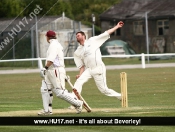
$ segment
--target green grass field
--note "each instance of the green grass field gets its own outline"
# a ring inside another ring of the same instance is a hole
[[[108,97],[100,93],[96,87],[94,82],[92,79],[84,85],[82,95],[91,107],[93,112],[89,113],[84,111],[80,114],[76,114],[74,110],[70,112],[66,112],[69,105],[68,103],[54,96],[53,105],[54,113],[51,117],[63,116],[67,117],[101,117],[105,116],[112,117],[123,117],[127,116],[134,117],[175,117],[175,82],[174,80],[175,76],[174,72],[175,68],[149,68],[145,69],[136,69],[114,70],[107,70],[107,79],[108,87],[120,92],[120,72],[127,72],[128,88],[128,99],[129,108],[121,108],[121,102],[115,98]],[[40,91],[41,81],[40,75],[36,73],[37,74],[20,74],[4,75],[0,75],[0,116],[33,116],[37,116],[37,112],[42,108],[42,103]],[[120,131],[127,132],[174,132],[175,127],[169,126],[0,126],[0,132],[29,132],[33,131],[40,132],[53,132],[58,131],[67,132],[71,131],[72,132],[107,132],[105,131],[112,132]],[[78,72],[67,72],[68,75],[70,75],[72,84],[75,81],[75,76]],[[66,84],[67,89],[71,91],[70,87]],[[66,111],[59,113],[59,110]],[[26,115],[25,115],[27,110],[28,114]]]

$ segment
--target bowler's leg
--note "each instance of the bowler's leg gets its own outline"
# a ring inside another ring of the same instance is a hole
[[[87,82],[90,78],[92,78],[92,76],[90,74],[89,68],[87,69],[86,69],[76,81],[74,85],[74,88],[78,90],[76,91],[80,92],[78,93],[81,94],[83,84]]]
[[[101,93],[105,94],[106,96],[110,96],[117,97],[120,101],[121,97],[121,94],[117,92],[112,89],[110,89],[107,87],[106,78],[106,69],[103,65],[97,69],[99,70],[103,70],[100,72],[94,72],[94,74],[92,74],[95,81],[96,85]]]

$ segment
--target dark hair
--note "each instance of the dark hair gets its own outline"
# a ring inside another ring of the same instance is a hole
[[[84,32],[83,31],[79,31],[75,34],[77,35],[79,33],[84,36],[85,36],[85,40],[86,38],[86,36]]]
[[[55,35],[54,37],[47,37],[50,39],[57,39]]]

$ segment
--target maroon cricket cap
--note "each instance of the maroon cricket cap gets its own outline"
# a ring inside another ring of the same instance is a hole
[[[46,34],[47,37],[55,37],[56,35],[57,34],[53,31],[49,30]]]

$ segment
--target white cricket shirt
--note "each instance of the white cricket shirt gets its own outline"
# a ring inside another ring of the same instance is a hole
[[[49,49],[48,47],[46,61],[52,61],[54,66],[57,67],[65,67],[64,62],[64,57],[63,48],[60,43],[59,43],[57,39],[53,39],[49,40],[50,44],[49,45]]]
[[[100,47],[106,40],[110,38],[110,34],[109,36],[108,32],[105,32],[97,36],[89,38],[89,39],[85,41],[84,46],[80,45],[74,53],[74,60],[76,64],[77,67],[80,68],[84,65],[89,68],[93,68],[99,65],[103,64],[101,57],[101,54]]]

